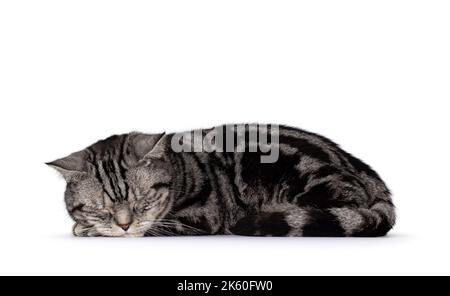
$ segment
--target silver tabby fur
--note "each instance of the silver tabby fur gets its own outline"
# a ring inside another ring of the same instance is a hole
[[[68,212],[75,222],[73,232],[77,236],[135,237],[169,235],[200,235],[229,234],[257,236],[384,236],[395,225],[395,212],[390,192],[377,173],[364,163],[343,150],[333,142],[321,136],[291,127],[280,127],[280,159],[274,164],[261,164],[259,153],[174,153],[170,145],[173,135],[158,134],[154,135],[135,133],[115,136],[99,142],[84,150],[48,164],[60,172],[67,181],[65,200]]]

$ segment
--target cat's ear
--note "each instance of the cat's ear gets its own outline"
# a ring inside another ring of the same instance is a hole
[[[165,153],[165,149],[163,143],[166,137],[166,133],[153,135],[141,134],[133,134],[132,147],[133,149],[138,161],[148,158],[164,158]]]
[[[58,171],[67,181],[71,180],[73,177],[82,175],[87,173],[86,151],[81,151],[72,154],[67,157],[51,162],[45,164],[49,165],[48,166],[52,167]]]
[[[144,158],[148,158],[164,160],[167,154],[167,150],[166,139],[167,138],[165,134],[162,134],[160,138],[153,148]]]

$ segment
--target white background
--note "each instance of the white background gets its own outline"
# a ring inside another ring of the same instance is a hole
[[[66,1],[0,1],[0,226],[0,275],[374,275],[450,275],[450,206],[449,181],[450,17],[450,1],[379,0],[375,1],[248,1],[244,0],[210,1],[104,1],[88,0]],[[109,135],[137,130],[145,132],[178,131],[233,122],[284,123],[308,129],[330,137],[377,169],[394,192],[399,216],[398,224],[389,237],[377,239],[247,238],[232,237],[119,239],[77,239],[71,236],[72,223],[65,211],[63,200],[64,180],[43,163],[67,155]]]

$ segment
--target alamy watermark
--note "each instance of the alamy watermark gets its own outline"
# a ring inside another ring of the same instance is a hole
[[[189,132],[176,134],[173,136],[171,145],[174,152],[180,153],[183,152],[204,152],[208,153],[219,152],[241,153],[248,152],[261,154],[261,163],[274,163],[278,161],[280,153],[279,138],[279,126],[275,125],[258,125],[229,125],[220,127],[210,130],[200,130]]]

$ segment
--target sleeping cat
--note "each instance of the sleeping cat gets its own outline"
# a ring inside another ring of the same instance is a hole
[[[364,163],[343,150],[327,138],[299,129],[283,126],[246,125],[242,126],[227,125],[220,128],[234,137],[224,139],[221,144],[236,150],[212,149],[175,151],[174,145],[192,143],[189,135],[207,135],[212,129],[180,134],[149,134],[133,133],[112,137],[99,142],[84,150],[48,164],[58,170],[67,181],[65,200],[68,212],[75,222],[73,233],[77,236],[135,237],[150,236],[195,235],[298,236],[323,236],[376,237],[386,235],[395,224],[395,211],[390,192],[377,173]],[[262,161],[268,150],[264,148],[277,149],[277,158],[272,162]],[[259,144],[268,136],[274,136],[271,143]],[[264,131],[252,138],[252,130]],[[218,147],[219,140],[211,146]]]

